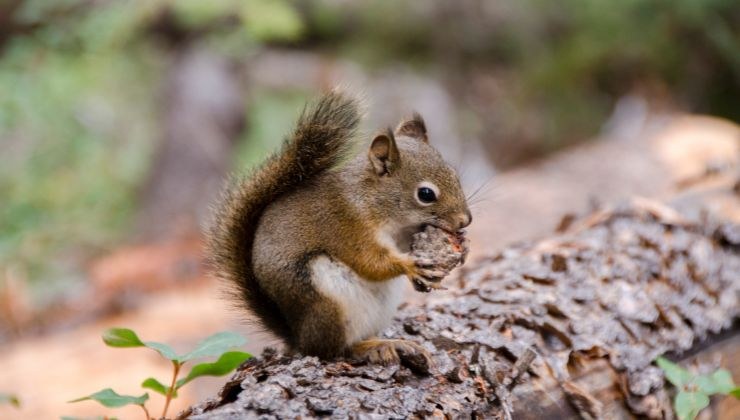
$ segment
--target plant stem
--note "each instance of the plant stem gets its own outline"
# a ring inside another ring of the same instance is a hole
[[[145,405],[142,404],[141,407],[144,411],[145,412],[146,420],[151,420],[151,418],[147,409]]]
[[[173,376],[171,384],[167,392],[165,406],[162,414],[162,418],[166,418],[166,414],[168,410],[170,402],[174,393],[177,379],[181,365],[178,361],[172,360],[174,368]]]

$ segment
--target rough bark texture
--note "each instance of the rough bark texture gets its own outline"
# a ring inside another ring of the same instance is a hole
[[[705,348],[731,355],[738,344],[737,318],[740,313],[740,224],[687,220],[671,208],[654,201],[634,200],[627,204],[595,213],[566,227],[562,233],[546,240],[513,247],[467,265],[455,279],[445,284],[451,290],[438,298],[403,308],[386,336],[404,338],[421,343],[433,354],[435,365],[431,370],[413,360],[404,360],[401,366],[375,366],[352,360],[320,361],[311,357],[289,357],[270,351],[249,362],[227,383],[218,397],[195,406],[181,415],[196,418],[288,418],[335,417],[415,418],[434,417],[535,418],[576,417],[592,418],[671,417],[670,389],[665,386],[662,372],[651,363],[658,356]],[[738,198],[728,186],[721,193]],[[716,338],[724,331],[725,339]]]

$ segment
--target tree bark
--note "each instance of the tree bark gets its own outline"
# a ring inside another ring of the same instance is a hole
[[[449,292],[403,308],[386,336],[421,342],[433,355],[434,363],[431,367],[412,359],[403,359],[400,366],[377,366],[350,359],[322,361],[312,357],[286,356],[271,350],[245,364],[223,388],[218,397],[190,408],[180,417],[202,418],[310,418],[314,417],[441,418],[479,417],[486,418],[631,418],[637,416],[672,418],[672,389],[666,385],[661,371],[652,362],[663,353],[674,359],[698,357],[700,370],[717,368],[716,354],[725,357],[721,364],[740,375],[738,354],[740,301],[740,223],[715,220],[709,211],[715,203],[723,203],[723,213],[740,210],[738,175],[733,168],[713,177],[708,188],[697,187],[673,200],[676,208],[701,218],[687,218],[667,204],[641,199],[592,213],[545,240],[515,246],[477,260],[462,269],[456,278],[445,280]]]

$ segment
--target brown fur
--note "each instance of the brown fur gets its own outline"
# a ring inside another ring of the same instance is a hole
[[[426,125],[423,119],[420,114],[414,113],[412,117],[400,123],[396,131],[400,135],[401,135],[421,140],[428,143],[428,139]]]
[[[216,212],[215,223],[210,234],[209,251],[219,276],[235,284],[246,307],[252,310],[266,327],[283,338],[289,346],[305,354],[332,357],[349,351],[344,313],[338,303],[318,292],[311,279],[310,263],[316,256],[325,255],[343,263],[364,279],[371,282],[383,282],[403,274],[412,277],[421,275],[413,259],[406,253],[411,234],[427,222],[453,231],[469,223],[469,213],[456,174],[430,145],[404,133],[387,132],[379,148],[358,156],[343,166],[337,167],[349,146],[358,120],[357,104],[339,93],[331,93],[323,97],[314,108],[302,117],[291,140],[246,181],[241,181],[229,189]],[[413,198],[420,181],[431,181],[442,190],[438,202],[423,209]],[[368,354],[370,342],[357,351]],[[383,341],[375,346],[388,347]]]
[[[248,177],[234,179],[224,191],[220,203],[216,205],[212,223],[208,232],[207,254],[217,276],[226,280],[235,287],[238,300],[248,309],[254,313],[262,325],[291,344],[295,341],[291,326],[281,312],[278,304],[267,296],[259,286],[252,268],[253,240],[258,223],[265,208],[280,197],[314,178],[339,163],[347,153],[349,145],[347,140],[352,137],[359,123],[358,107],[355,101],[333,91],[321,98],[311,110],[304,111],[291,138],[286,140],[281,151],[273,155]]]

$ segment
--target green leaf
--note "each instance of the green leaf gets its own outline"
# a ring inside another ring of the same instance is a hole
[[[15,407],[20,407],[20,401],[17,396],[10,394],[6,394],[0,393],[0,404],[4,404],[6,403],[11,405]]]
[[[725,395],[731,392],[735,387],[730,372],[724,369],[720,369],[709,375],[699,375],[692,381],[700,391],[708,395],[718,394],[723,394]]]
[[[144,388],[152,390],[158,393],[163,395],[167,395],[168,389],[169,387],[164,385],[155,378],[150,377],[143,381],[141,385]]]
[[[194,366],[186,377],[177,381],[176,388],[178,389],[187,383],[200,376],[222,376],[228,374],[240,365],[246,360],[252,357],[249,353],[234,351],[232,352],[227,352],[222,354],[216,362],[210,363],[202,363]]]
[[[228,16],[234,6],[231,2],[220,1],[182,0],[173,2],[171,6],[177,20],[189,29],[193,29],[205,25],[218,19]]]
[[[94,400],[106,407],[115,408],[130,405],[143,405],[149,398],[148,392],[138,397],[118,394],[110,388],[108,388],[85,397],[69,401],[71,403],[89,400]]]
[[[180,358],[173,349],[169,346],[165,344],[157,342],[150,341],[144,342],[145,346],[154,350],[167,359],[173,361],[180,362]]]
[[[112,328],[105,331],[102,337],[105,344],[109,346],[122,348],[129,347],[143,347],[145,345],[133,330],[125,328]]]
[[[733,381],[731,374],[728,370],[724,369],[719,369],[712,374],[711,377],[715,385],[716,389],[716,393],[727,394],[731,392],[736,386]]]
[[[671,362],[663,357],[659,357],[656,361],[658,365],[664,372],[666,377],[674,386],[680,390],[691,381],[692,377],[691,373],[676,364]]]
[[[257,39],[263,41],[279,40],[290,41],[294,41],[300,39],[304,29],[304,24],[300,15],[290,2],[283,0],[262,1],[258,0],[242,1],[242,8],[239,12],[244,28],[253,36]]]
[[[171,347],[165,344],[156,342],[143,342],[134,331],[126,328],[112,328],[105,331],[103,335],[103,340],[107,346],[122,348],[133,347],[145,347],[153,349],[169,360],[178,361],[179,357]]]
[[[729,394],[740,400],[740,387],[737,387],[735,388],[729,392]]]
[[[714,383],[709,375],[699,375],[692,379],[691,383],[695,385],[697,390],[707,395],[711,395],[717,393],[716,388]]]
[[[697,392],[686,392],[682,391],[677,394],[674,404],[674,406],[676,413],[681,420],[693,420],[701,410],[709,405],[709,397],[703,393]]]
[[[194,350],[180,357],[179,361],[183,362],[197,358],[212,356],[218,356],[231,348],[238,347],[244,344],[246,340],[238,334],[230,332],[220,332],[206,338],[199,343]]]

